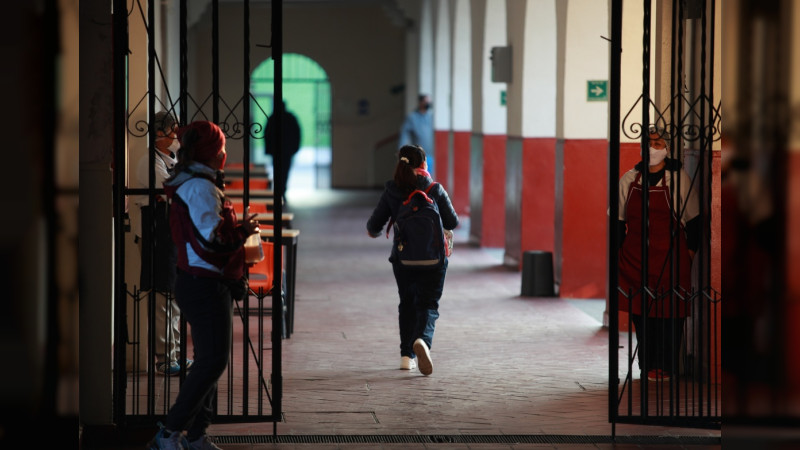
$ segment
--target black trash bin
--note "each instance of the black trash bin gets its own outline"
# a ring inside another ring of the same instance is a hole
[[[552,252],[540,251],[526,251],[523,255],[521,296],[540,297],[555,297],[553,266]]]

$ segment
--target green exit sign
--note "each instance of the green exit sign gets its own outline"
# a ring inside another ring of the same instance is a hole
[[[608,80],[587,80],[587,101],[608,101]]]

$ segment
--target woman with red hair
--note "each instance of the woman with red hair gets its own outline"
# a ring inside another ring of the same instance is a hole
[[[195,358],[192,370],[185,378],[175,402],[170,409],[165,424],[152,441],[151,447],[159,449],[219,449],[209,440],[206,431],[211,422],[217,383],[229,361],[232,336],[232,300],[244,298],[245,290],[241,281],[245,274],[244,244],[248,236],[259,232],[257,221],[251,215],[240,224],[231,203],[220,188],[221,173],[226,160],[225,137],[221,129],[212,122],[199,121],[177,130],[181,145],[174,174],[163,183],[170,207],[170,226],[178,254],[175,296],[182,313],[191,327]]]

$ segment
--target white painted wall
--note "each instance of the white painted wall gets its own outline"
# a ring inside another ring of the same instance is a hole
[[[471,89],[472,77],[471,28],[469,0],[454,0],[452,15],[453,19],[452,60],[451,82],[452,100],[452,111],[450,128],[454,131],[472,131],[472,93]]]
[[[508,86],[508,136],[525,137],[554,137],[556,133],[556,102],[557,82],[556,78],[557,28],[555,0],[507,0],[508,20],[508,40],[513,52],[512,82]]]
[[[420,88],[420,72],[421,68],[420,64],[421,4],[420,0],[402,0],[398,2],[405,16],[410,22],[410,26],[406,29],[405,38],[405,87],[404,91],[405,103],[404,111],[412,111],[418,103],[417,99]]]
[[[554,137],[556,133],[556,100],[557,24],[555,0],[529,0],[525,15],[524,39],[527,44],[524,48],[522,66],[522,137]]]
[[[419,92],[414,94],[425,93],[432,96],[434,88],[434,43],[433,0],[422,0],[420,15],[420,30],[419,67]],[[416,99],[409,111],[417,107]]]
[[[451,41],[452,43],[450,8],[450,0],[435,0],[435,24],[434,40],[435,44],[434,81],[434,87],[432,99],[433,103],[433,121],[435,130],[450,130],[451,114]]]
[[[623,3],[622,47],[621,62],[621,78],[620,95],[621,121],[625,121],[625,117],[630,111],[630,116],[625,124],[630,128],[630,122],[641,123],[642,112],[641,107],[641,101],[637,102],[642,93],[642,77],[643,27],[642,23],[643,11],[642,2],[634,2],[628,1]],[[628,139],[624,129],[620,136],[620,142],[638,142],[638,139]],[[651,68],[655,60],[655,52],[651,52]],[[651,88],[655,79],[655,73],[651,71]],[[651,40],[651,49],[654,42],[654,36]],[[604,36],[610,37],[610,32]],[[633,134],[629,129],[628,134]],[[655,92],[651,90],[651,96]]]
[[[505,106],[500,105],[501,92],[507,89],[506,83],[495,83],[491,81],[491,65],[490,56],[492,47],[507,46],[506,21],[506,0],[492,0],[486,2],[483,41],[483,52],[481,56],[484,60],[484,68],[482,72],[482,109],[481,113],[482,130],[483,134],[502,135],[507,134],[507,112]]]
[[[602,139],[608,136],[608,102],[599,101],[587,102],[587,80],[609,80],[609,42],[600,37],[609,36],[608,7],[607,2],[592,0],[570,0],[567,10],[566,51],[564,89],[564,139]],[[623,45],[625,54],[630,50]],[[624,2],[627,4],[636,2]]]

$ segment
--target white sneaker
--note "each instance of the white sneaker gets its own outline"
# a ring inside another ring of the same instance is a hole
[[[407,356],[402,356],[401,359],[401,366],[400,368],[404,370],[412,370],[416,368],[416,359],[411,358]]]
[[[413,347],[414,351],[417,356],[419,371],[424,375],[429,375],[432,373],[433,369],[432,359],[431,358],[429,349],[425,342],[419,337],[414,343]]]

